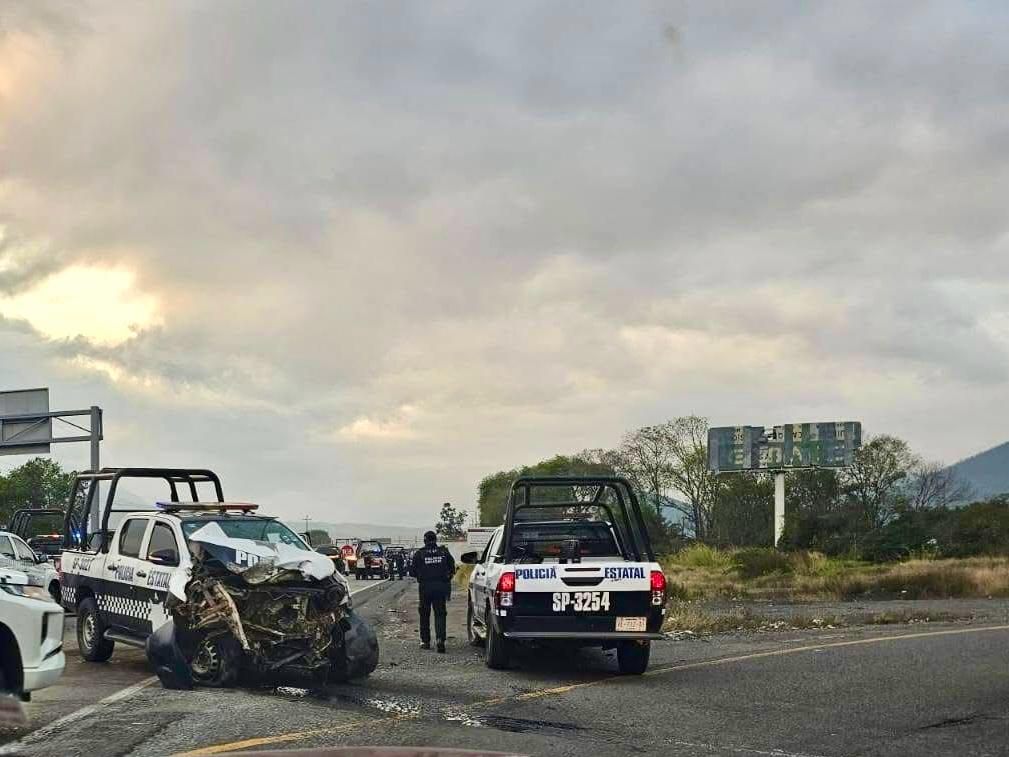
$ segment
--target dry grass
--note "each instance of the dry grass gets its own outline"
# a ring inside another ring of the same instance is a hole
[[[768,616],[745,607],[724,611],[712,611],[696,605],[686,603],[674,604],[669,608],[664,627],[665,631],[687,631],[699,634],[708,634],[747,631],[799,630],[879,625],[906,624],[936,622],[951,622],[970,619],[971,615],[941,611],[926,611],[906,610],[875,613],[827,614],[810,615],[800,613],[785,618]]]
[[[457,568],[454,579],[459,589],[466,590],[468,586],[469,580],[475,566],[468,564],[457,563]]]
[[[700,553],[696,547],[663,560],[671,598],[681,600],[726,598],[741,599],[833,600],[863,598],[892,599],[931,599],[1009,597],[1009,558],[977,558],[938,560],[911,560],[903,563],[873,564],[827,557],[817,552],[778,553],[771,550],[727,550],[717,554]]]

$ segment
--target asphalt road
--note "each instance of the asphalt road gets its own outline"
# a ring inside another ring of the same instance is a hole
[[[782,757],[853,755],[1009,755],[1009,624],[940,624],[732,636],[654,644],[650,673],[641,678],[618,677],[614,659],[597,651],[529,650],[512,672],[492,672],[483,665],[481,653],[465,644],[461,598],[451,602],[449,654],[443,656],[416,648],[415,583],[373,585],[358,598],[362,613],[376,624],[382,645],[382,664],[369,680],[313,693],[295,689],[164,691],[156,681],[95,706],[96,700],[150,679],[141,654],[118,651],[107,666],[80,665],[72,648],[66,677],[60,685],[38,695],[30,710],[36,730],[6,749],[27,755],[197,755],[256,749],[346,745],[394,745],[468,747],[534,755],[762,755]],[[81,715],[74,714],[81,705],[92,705]]]

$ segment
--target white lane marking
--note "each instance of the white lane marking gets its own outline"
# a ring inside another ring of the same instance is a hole
[[[351,590],[351,597],[357,594],[368,590],[377,586],[382,586],[392,582],[388,579],[384,579],[379,581],[355,590]]]
[[[153,676],[138,683],[120,690],[93,704],[70,713],[28,734],[22,739],[0,747],[0,756],[15,754],[19,748],[46,738],[62,728],[83,718],[88,717],[104,707],[122,700],[136,693],[146,687],[158,681],[157,676]],[[388,578],[351,591],[351,596],[388,583]]]
[[[26,745],[36,743],[49,737],[62,728],[95,713],[105,707],[120,701],[138,692],[144,688],[158,681],[157,676],[152,676],[133,685],[120,690],[97,702],[70,713],[28,734],[22,739],[0,747],[0,755],[18,754],[20,749]]]

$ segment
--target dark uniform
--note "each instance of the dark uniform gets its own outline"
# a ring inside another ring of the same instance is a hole
[[[431,532],[425,535],[425,546],[414,554],[409,574],[418,580],[419,595],[420,634],[423,647],[430,647],[430,615],[433,608],[436,638],[439,652],[444,651],[444,644],[446,636],[446,602],[451,596],[451,579],[455,571],[455,563],[453,557],[445,547],[437,544]]]

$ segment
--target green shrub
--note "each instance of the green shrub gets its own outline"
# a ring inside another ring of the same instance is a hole
[[[739,550],[732,554],[733,565],[743,579],[759,577],[775,573],[792,573],[792,563],[789,555],[769,548],[749,548]]]
[[[690,546],[677,553],[672,557],[671,562],[685,567],[704,568],[716,570],[729,569],[733,565],[731,553],[719,550],[710,546],[698,543]]]

